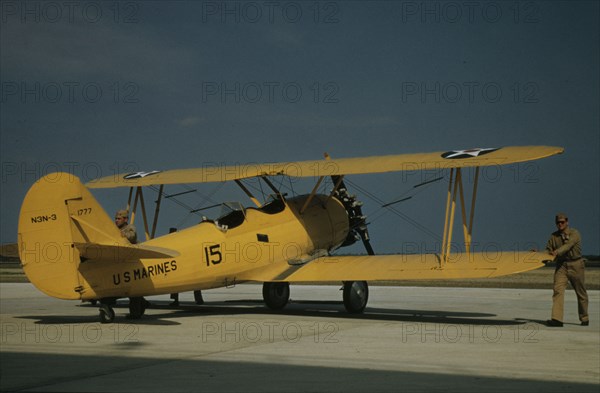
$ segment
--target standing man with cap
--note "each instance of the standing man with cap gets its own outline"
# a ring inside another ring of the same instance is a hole
[[[547,251],[553,256],[556,263],[556,269],[554,274],[553,293],[552,319],[547,321],[547,325],[553,327],[563,327],[564,303],[564,295],[568,280],[575,291],[577,297],[579,318],[582,326],[589,326],[588,305],[588,297],[584,283],[585,282],[584,275],[585,271],[584,260],[581,254],[581,236],[577,230],[569,227],[568,218],[565,213],[558,213],[555,218],[555,223],[558,230],[551,235],[546,247]]]
[[[119,210],[115,215],[115,223],[120,230],[122,236],[128,239],[130,243],[135,244],[137,243],[137,237],[136,228],[132,225],[128,224],[128,210]]]
[[[115,215],[115,223],[121,232],[121,236],[127,238],[131,244],[137,244],[137,234],[135,226],[128,223],[128,210],[118,210]],[[130,297],[129,309],[130,311],[129,318],[138,319],[143,315],[147,307],[149,307],[150,303],[142,297]]]

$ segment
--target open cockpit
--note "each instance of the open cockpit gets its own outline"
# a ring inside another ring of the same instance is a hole
[[[269,197],[266,203],[259,207],[252,207],[246,208],[239,202],[226,202],[219,204],[206,207],[200,210],[208,210],[220,207],[220,212],[217,218],[213,219],[203,216],[201,223],[208,222],[212,223],[217,226],[220,230],[225,231],[235,228],[243,224],[247,217],[247,211],[251,210],[270,215],[273,215],[284,211],[286,206],[284,198],[281,194],[274,194]]]

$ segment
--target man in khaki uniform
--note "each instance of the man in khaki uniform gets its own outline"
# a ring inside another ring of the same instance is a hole
[[[119,210],[115,215],[115,223],[121,232],[121,236],[127,238],[131,244],[137,244],[137,235],[135,226],[128,224],[128,210]]]
[[[589,326],[588,305],[588,296],[584,284],[584,271],[585,273],[584,261],[581,254],[581,236],[577,230],[569,227],[568,218],[564,213],[558,213],[555,218],[555,222],[558,230],[551,235],[546,247],[547,251],[553,256],[556,263],[556,269],[554,275],[552,318],[546,322],[548,326],[557,327],[563,327],[564,305],[564,295],[568,280],[575,291],[577,297],[579,318],[582,326]]]
[[[137,244],[137,234],[135,226],[128,223],[128,210],[118,210],[115,215],[115,223],[121,232],[121,236],[127,238],[131,244]],[[128,317],[132,319],[139,319],[150,305],[148,301],[142,297],[129,297],[130,303],[129,307],[130,313]]]

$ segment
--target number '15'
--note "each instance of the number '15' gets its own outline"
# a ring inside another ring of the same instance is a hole
[[[206,246],[204,250],[205,250],[206,262],[207,266],[219,264],[222,260],[222,255],[220,249],[220,244],[210,246]]]

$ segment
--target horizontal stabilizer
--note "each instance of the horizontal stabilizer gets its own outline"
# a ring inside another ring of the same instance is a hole
[[[143,245],[122,245],[118,244],[112,245],[88,243],[74,243],[84,261],[119,262],[140,259],[173,258],[179,256],[178,252],[169,249],[158,247]]]

